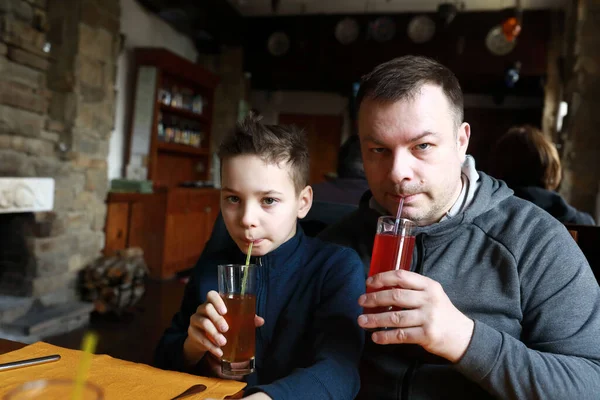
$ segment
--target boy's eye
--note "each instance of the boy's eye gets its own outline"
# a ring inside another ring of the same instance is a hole
[[[228,196],[226,197],[226,201],[231,204],[234,204],[239,203],[240,200],[238,196],[235,196],[231,195],[233,196]]]
[[[276,203],[278,201],[274,198],[270,197],[267,197],[263,199],[263,204],[268,205],[272,205]]]
[[[416,149],[421,150],[427,150],[430,146],[431,148],[431,144],[427,143],[421,143],[423,144],[415,145]]]

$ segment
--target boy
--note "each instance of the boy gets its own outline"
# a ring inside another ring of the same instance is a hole
[[[365,290],[362,264],[355,251],[305,236],[297,221],[308,213],[312,203],[312,189],[308,185],[309,160],[305,134],[294,128],[262,124],[250,115],[221,145],[219,155],[222,161],[221,210],[227,230],[235,245],[209,254],[203,253],[194,270],[186,289],[182,305],[160,342],[156,352],[156,364],[162,368],[205,374],[219,371],[218,361],[222,353],[220,346],[226,343],[223,333],[227,331],[224,302],[217,293],[217,265],[244,262],[249,243],[253,242],[251,262],[258,265],[256,358],[256,371],[247,377],[248,389],[245,394],[249,400],[302,398],[343,400],[355,398],[359,388],[358,364],[365,336],[355,321],[362,311],[356,301]]]

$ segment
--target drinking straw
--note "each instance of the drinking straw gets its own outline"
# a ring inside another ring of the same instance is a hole
[[[400,249],[400,248],[402,244],[403,240],[398,232],[398,229],[401,217],[402,209],[403,207],[404,197],[400,197],[400,199],[397,211],[394,227],[394,234],[398,235],[400,239],[398,248],[396,250],[395,260],[396,260],[394,269],[397,270],[399,269],[402,256]]]
[[[95,350],[98,339],[98,335],[93,332],[87,332],[84,337],[82,343],[82,356],[78,368],[76,378],[75,386],[72,399],[75,400],[80,400],[83,395],[83,388],[88,371],[91,364],[92,356]]]
[[[402,209],[403,207],[404,197],[400,197],[400,199],[397,211],[394,228],[394,232],[397,233],[398,228],[401,217]]]
[[[248,268],[250,260],[252,250],[253,242],[250,242],[248,249],[246,260],[246,264],[245,262],[246,267],[244,270],[244,272],[242,280],[241,294],[242,296],[245,294],[247,285],[248,275]]]

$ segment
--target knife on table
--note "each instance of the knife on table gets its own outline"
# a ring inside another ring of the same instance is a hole
[[[0,365],[0,371],[8,370],[41,364],[60,360],[61,356],[57,354],[53,355],[47,356],[22,360],[1,364]]]

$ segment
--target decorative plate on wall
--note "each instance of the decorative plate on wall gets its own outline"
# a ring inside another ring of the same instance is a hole
[[[506,37],[502,28],[503,27],[499,25],[492,28],[487,35],[485,41],[486,46],[492,54],[500,56],[508,54],[513,50],[516,45],[516,39],[509,41]]]
[[[336,24],[335,31],[335,36],[338,41],[342,44],[346,45],[351,43],[355,41],[358,37],[360,31],[359,26],[355,19],[351,18],[344,18]]]
[[[434,21],[429,17],[425,15],[419,15],[412,18],[408,25],[407,29],[407,33],[410,39],[415,43],[424,43],[432,39],[434,35],[436,30],[436,26]]]
[[[285,55],[289,51],[290,45],[290,41],[288,35],[283,32],[279,31],[271,34],[268,40],[267,44],[267,48],[270,54],[277,57]]]
[[[370,25],[370,31],[371,35],[375,40],[379,42],[383,42],[391,40],[394,36],[396,32],[396,24],[391,18],[387,17],[379,17],[373,21]]]

